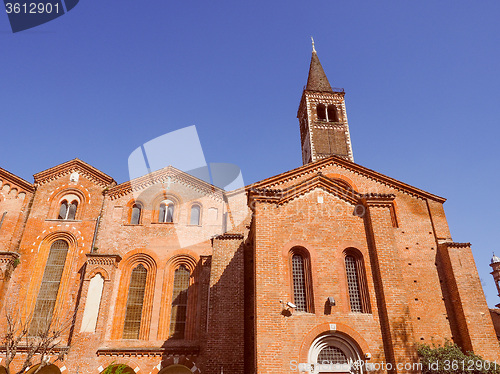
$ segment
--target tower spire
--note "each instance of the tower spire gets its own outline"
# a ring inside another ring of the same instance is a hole
[[[312,43],[312,55],[310,65],[309,73],[306,88],[307,91],[333,92],[333,91],[328,80],[320,62],[316,52],[315,45],[313,37],[311,37]]]
[[[314,162],[332,156],[340,157],[353,162],[353,156],[344,98],[344,89],[332,89],[317,55],[314,40],[311,36],[312,48],[312,54],[307,82],[299,107],[298,114],[300,128],[303,164]]]

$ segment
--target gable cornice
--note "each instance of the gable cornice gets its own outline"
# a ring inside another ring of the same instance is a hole
[[[5,181],[10,184],[13,184],[22,189],[28,192],[33,192],[34,188],[33,184],[32,184],[10,172],[2,168],[0,168],[0,177],[4,182],[1,184],[5,184]]]
[[[92,166],[77,158],[53,167],[41,172],[34,174],[34,181],[35,186],[39,186],[66,175],[74,172],[78,172],[101,187],[107,187],[116,183],[113,178],[104,173]]]
[[[249,202],[254,201],[266,202],[281,205],[285,204],[317,188],[320,188],[353,205],[357,205],[363,197],[360,193],[351,189],[347,188],[344,182],[334,179],[326,178],[320,171],[319,173],[288,188],[284,189],[257,188],[253,187],[249,189]]]
[[[419,198],[433,200],[442,203],[446,202],[446,199],[397,180],[360,165],[337,156],[333,156],[311,163],[304,165],[300,167],[266,179],[248,186],[247,189],[256,188],[273,188],[282,184],[307,175],[320,172],[328,166],[333,165],[340,167],[349,171],[363,176],[400,191]]]
[[[131,193],[135,191],[141,191],[157,183],[167,183],[169,178],[172,180],[193,188],[205,195],[209,195],[220,201],[224,201],[224,190],[189,174],[178,169],[172,166],[167,167],[151,173],[120,184],[108,189],[105,193],[113,200]]]

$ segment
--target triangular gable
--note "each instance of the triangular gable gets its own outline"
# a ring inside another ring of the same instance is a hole
[[[85,176],[88,179],[103,187],[106,187],[116,183],[113,178],[104,173],[92,166],[77,158],[71,160],[38,173],[34,174],[35,185],[41,185],[53,180],[57,179],[63,176],[74,172],[78,172]]]
[[[164,168],[126,182],[120,184],[109,189],[106,193],[111,199],[115,199],[133,192],[144,190],[157,183],[168,183],[175,181],[191,187],[205,195],[210,195],[221,201],[224,199],[224,190],[178,169],[172,166],[169,166]]]
[[[32,184],[10,172],[0,167],[0,178],[3,182],[2,185],[7,183],[13,185],[22,189],[29,192],[33,192],[34,191],[34,187]]]
[[[264,201],[274,203],[280,205],[284,204],[317,188],[320,188],[353,205],[359,204],[360,201],[364,196],[351,188],[342,180],[327,178],[320,172],[307,179],[303,180],[296,184],[286,189],[275,189],[252,187],[249,191],[250,200]]]
[[[395,189],[421,198],[434,200],[444,204],[446,199],[417,188],[357,164],[336,156],[332,156],[322,160],[304,165],[300,167],[278,175],[262,180],[246,187],[247,189],[256,188],[275,188],[281,184],[288,182],[298,177],[307,176],[320,172],[325,168],[329,166],[337,166],[348,170],[354,173],[359,174]]]

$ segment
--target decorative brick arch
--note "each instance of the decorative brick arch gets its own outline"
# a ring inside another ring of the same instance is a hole
[[[185,335],[186,339],[194,338],[196,334],[196,323],[198,286],[198,280],[197,267],[200,262],[199,255],[187,250],[178,250],[168,260],[164,270],[160,313],[160,317],[158,331],[158,337],[163,340],[168,338],[171,309],[174,273],[179,266],[184,265],[189,271],[191,275],[188,296],[188,305]]]
[[[127,366],[137,374],[144,374],[145,372],[146,371],[142,371],[140,367],[136,362],[129,358],[123,357],[119,357],[117,360],[117,357],[112,357],[108,359],[107,359],[105,363],[96,368],[93,372],[94,374],[98,374],[105,370],[108,367],[114,365],[122,365],[122,364]],[[146,373],[150,373],[147,370]]]
[[[90,194],[85,188],[85,192],[79,188],[62,186],[54,193],[50,199],[49,208],[48,219],[56,219],[59,212],[60,207],[60,203],[66,195],[75,195],[80,199],[77,209],[75,219],[81,219],[86,209],[86,204],[87,200],[85,193]]]
[[[174,204],[173,223],[178,223],[180,218],[180,213],[181,207],[183,203],[182,199],[176,194],[169,192],[162,191],[162,192],[157,194],[151,201],[151,211],[152,213],[151,222],[158,222],[159,211],[161,202],[165,200],[171,200]]]
[[[326,177],[331,179],[338,180],[343,184],[350,190],[355,193],[358,193],[359,189],[353,181],[353,180],[346,176],[341,174],[335,173],[329,173],[324,175],[326,176]]]
[[[139,224],[143,221],[145,210],[146,205],[142,199],[138,198],[139,199],[133,199],[133,198],[129,200],[125,206],[125,211],[123,215],[122,216],[122,220],[124,224],[130,224],[130,223],[132,216],[132,212],[133,206],[137,204],[140,208],[141,209],[140,213]]]
[[[362,336],[362,335],[352,328],[342,323],[335,323],[335,330],[331,331],[331,324],[325,323],[315,327],[309,331],[303,340],[298,353],[298,363],[306,363],[308,359],[309,350],[315,339],[321,335],[326,333],[333,333],[346,336],[356,345],[362,358],[365,354],[370,352],[369,346]]]
[[[92,279],[95,275],[99,274],[103,277],[104,281],[109,281],[110,279],[109,273],[103,268],[101,267],[95,267],[97,268],[93,268],[90,272],[85,275],[85,279],[88,280]]]
[[[188,356],[182,355],[174,356],[170,355],[161,362],[161,365],[155,366],[156,371],[152,371],[151,374],[155,374],[165,372],[165,370],[174,365],[180,365],[184,366],[189,369],[193,373],[201,373],[201,371],[196,365],[193,359]]]
[[[48,365],[41,369],[39,373],[46,373],[48,369],[51,373],[52,373],[56,371],[57,370],[62,374],[68,374],[69,372],[63,362],[58,361],[49,365]],[[34,365],[26,371],[26,374],[30,374],[34,372],[40,365],[39,364],[35,365]]]
[[[140,264],[144,266],[147,271],[146,283],[141,320],[141,329],[139,339],[144,340],[148,339],[149,335],[152,314],[157,267],[156,257],[149,253],[144,253],[149,251],[138,249],[128,253],[118,266],[123,271],[120,279],[118,295],[128,295],[128,293],[132,270]],[[116,301],[115,312],[115,316],[112,331],[112,339],[121,339],[125,319],[126,309],[127,297],[118,297]]]
[[[53,243],[58,240],[65,240],[68,244],[68,250],[63,272],[61,278],[56,305],[55,304],[53,318],[57,319],[63,311],[62,305],[65,305],[65,300],[69,297],[68,288],[70,287],[69,280],[74,271],[73,267],[77,257],[78,251],[78,242],[75,235],[66,231],[56,231],[49,234],[41,240],[37,256],[34,258],[35,262],[31,269],[32,272],[31,281],[28,287],[27,296],[27,303],[28,307],[26,313],[31,312],[35,306],[36,301],[41,284],[50,249]]]

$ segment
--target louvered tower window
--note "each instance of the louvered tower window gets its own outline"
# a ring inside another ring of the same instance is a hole
[[[42,331],[46,331],[51,322],[63,272],[69,246],[67,242],[63,240],[57,240],[51,245],[40,288],[36,302],[29,334],[35,335]]]
[[[325,365],[334,364],[347,364],[348,362],[347,358],[343,351],[340,348],[332,346],[328,346],[323,348],[319,354],[317,360],[319,364],[327,364]]]
[[[293,283],[294,299],[294,303],[297,307],[296,310],[301,311],[307,311],[306,290],[305,278],[304,265],[304,258],[298,254],[294,254],[292,257],[292,271]]]
[[[188,292],[190,276],[189,270],[182,264],[178,269],[175,270],[173,287],[172,304],[170,326],[170,337],[176,339],[183,339],[185,336],[185,330],[187,315]]]
[[[139,339],[139,338],[145,290],[147,274],[147,271],[141,263],[132,271],[128,294],[123,334],[123,339]]]
[[[362,308],[362,304],[360,290],[358,269],[357,269],[355,256],[349,255],[345,257],[345,264],[346,268],[347,280],[349,295],[351,311],[360,313],[363,312]]]

